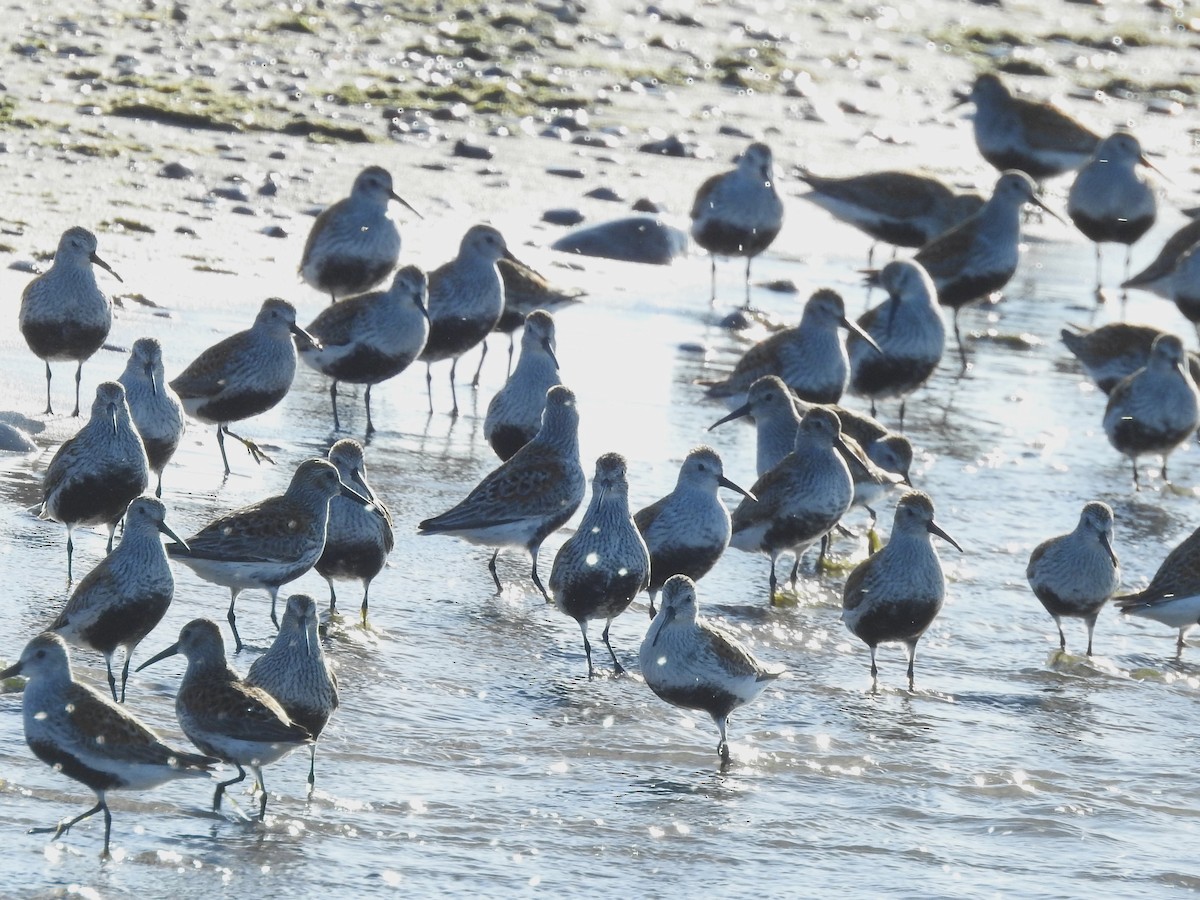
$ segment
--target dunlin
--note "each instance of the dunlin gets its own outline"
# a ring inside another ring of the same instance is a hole
[[[1067,211],[1071,219],[1083,234],[1095,244],[1096,272],[1096,292],[1101,291],[1101,243],[1113,242],[1126,244],[1124,280],[1128,280],[1132,245],[1152,227],[1158,213],[1154,190],[1137,169],[1138,165],[1151,166],[1135,136],[1125,131],[1117,131],[1100,142],[1090,160],[1079,171],[1069,191]]]
[[[698,189],[691,211],[691,234],[696,243],[710,254],[711,282],[711,302],[715,302],[716,256],[746,256],[745,291],[745,307],[750,307],[750,270],[752,259],[769,247],[781,229],[784,209],[774,182],[772,150],[764,143],[752,143],[741,154],[734,169],[711,176]]]
[[[336,678],[324,654],[318,631],[317,605],[311,596],[297,594],[288,598],[279,631],[271,647],[251,665],[245,680],[247,686],[261,688],[278,702],[291,721],[303,727],[311,735],[309,784],[311,789],[315,782],[315,759],[316,743],[332,714],[339,704]]]
[[[420,218],[420,214],[394,191],[391,175],[382,167],[370,166],[361,171],[355,179],[349,196],[339,200],[324,210],[316,219],[306,241],[299,269],[304,281],[319,291],[329,294],[332,301],[366,292],[384,281],[396,267],[401,247],[400,233],[388,210],[389,200],[397,200]]]
[[[416,266],[408,266],[397,272],[389,289],[352,298],[325,308],[306,329],[319,342],[319,346],[305,345],[299,351],[300,360],[333,379],[330,391],[335,431],[340,430],[337,402],[338,381],[366,385],[365,396],[368,435],[375,431],[371,417],[370,394],[372,387],[403,372],[422,352],[429,334],[429,319],[426,307],[427,277]]]
[[[877,399],[900,398],[899,424],[902,430],[907,396],[921,387],[936,370],[944,351],[945,329],[934,286],[926,272],[916,262],[896,260],[885,266],[879,274],[879,280],[890,296],[858,319],[858,326],[874,339],[875,346],[868,345],[853,332],[847,337],[847,350],[850,366],[849,390],[854,394],[869,399],[873,417]]]
[[[494,330],[509,335],[508,370],[511,374],[515,346],[514,333],[523,325],[528,314],[537,309],[553,312],[561,307],[581,302],[584,291],[577,289],[563,288],[553,284],[539,272],[523,262],[513,259],[503,258],[496,263],[504,285],[505,308]],[[478,372],[473,384],[478,384]],[[483,361],[481,356],[480,367]]]
[[[976,193],[958,193],[934,177],[908,171],[882,171],[841,178],[819,176],[801,169],[797,176],[813,190],[801,196],[824,209],[838,219],[860,230],[876,241],[902,247],[919,248],[976,212],[984,204],[984,198]]]
[[[733,513],[730,546],[746,552],[767,554],[770,558],[769,598],[774,604],[777,584],[775,566],[780,553],[791,551],[798,555],[832,529],[845,514],[853,500],[853,481],[839,450],[844,447],[836,414],[823,407],[813,407],[803,418],[799,427],[793,452],[754,484],[750,491],[757,499],[744,499]]]
[[[73,645],[91,649],[104,654],[112,699],[124,703],[131,656],[135,648],[161,621],[173,599],[174,581],[159,534],[164,534],[178,542],[184,543],[165,522],[166,509],[161,502],[148,496],[135,498],[129,505],[120,544],[85,576],[49,628]],[[112,666],[113,656],[119,647],[124,649],[124,658],[119,696]]]
[[[675,575],[684,575],[696,582],[711,570],[728,546],[731,534],[730,514],[718,496],[718,488],[725,487],[747,497],[751,495],[724,475],[721,457],[711,447],[701,446],[689,452],[682,465],[674,488],[671,492],[635,514],[634,520],[646,543],[651,558],[651,574],[649,584],[651,619],[655,614],[655,598],[667,580]]]
[[[370,584],[382,569],[394,545],[392,517],[387,507],[375,494],[366,478],[363,446],[351,439],[343,439],[334,444],[328,452],[328,459],[337,468],[340,480],[371,502],[366,507],[355,499],[337,495],[330,500],[327,533],[324,549],[314,568],[328,582],[330,590],[330,612],[336,612],[336,595],[334,585],[335,579],[356,579],[363,583],[363,597],[360,610],[362,624],[367,622]]]
[[[173,456],[182,438],[185,428],[184,409],[176,393],[166,382],[160,343],[155,338],[140,338],[134,342],[126,368],[118,380],[124,386],[131,416],[143,443],[150,469],[157,477],[156,496],[162,496],[162,471]]]
[[[1146,453],[1159,453],[1163,459],[1161,473],[1164,482],[1168,482],[1167,461],[1170,453],[1189,438],[1200,424],[1200,394],[1185,366],[1185,355],[1181,340],[1169,334],[1155,338],[1147,365],[1116,384],[1110,393],[1103,421],[1104,429],[1113,447],[1131,459],[1135,489],[1140,489],[1136,457]]]
[[[428,305],[430,324],[429,337],[419,358],[427,364],[427,389],[431,414],[433,410],[431,366],[435,362],[451,358],[450,383],[453,401],[452,415],[459,415],[454,379],[458,359],[471,348],[483,342],[499,321],[504,308],[504,287],[496,264],[501,258],[513,258],[500,232],[491,226],[475,225],[468,230],[462,239],[457,257],[429,274]]]
[[[1151,348],[1155,339],[1166,333],[1152,326],[1115,322],[1092,329],[1070,326],[1061,330],[1061,339],[1073,355],[1077,358],[1087,374],[1105,394],[1109,394],[1119,381],[1144,367],[1149,361]],[[1200,357],[1189,350],[1186,354],[1189,372],[1194,382],[1200,383]]]
[[[848,356],[838,333],[839,326],[859,334],[870,345],[875,341],[847,318],[841,296],[831,289],[818,289],[806,303],[799,325],[776,333],[754,345],[740,358],[731,374],[721,381],[707,383],[707,396],[721,400],[731,407],[741,406],[751,385],[763,375],[778,375],[801,398],[816,403],[836,403],[844,392],[849,376]]]
[[[213,811],[218,811],[225,789],[246,779],[245,766],[250,768],[260,795],[260,820],[265,819],[267,796],[261,768],[277,760],[292,750],[312,743],[313,738],[305,727],[291,720],[278,701],[263,689],[246,683],[226,661],[223,640],[216,624],[206,619],[194,619],[180,630],[179,640],[139,666],[138,671],[173,655],[182,654],[187,658],[187,667],[176,697],[176,715],[183,733],[204,753],[235,766],[240,774],[235,778],[218,783],[214,794]]]
[[[500,459],[507,460],[534,437],[540,428],[547,390],[561,382],[556,354],[555,324],[551,314],[543,310],[535,310],[528,315],[522,337],[521,352],[515,370],[489,403],[484,423],[484,435]]]
[[[31,350],[44,361],[47,387],[46,415],[53,414],[50,393],[51,361],[70,360],[77,362],[74,417],[80,414],[79,400],[82,362],[89,358],[102,346],[110,331],[112,320],[112,302],[98,287],[92,265],[98,265],[110,272],[118,281],[123,281],[97,254],[97,239],[93,233],[82,227],[73,227],[62,233],[51,267],[28,284],[22,293],[19,314],[19,328]]]
[[[313,567],[324,551],[331,499],[340,492],[364,505],[371,502],[340,481],[337,468],[325,459],[310,459],[300,463],[285,493],[227,513],[207,525],[184,544],[167,544],[168,556],[188,566],[203,579],[230,589],[231,600],[227,615],[235,641],[235,650],[240,651],[243,645],[236,626],[235,603],[240,591],[255,588],[265,589],[271,596],[271,620],[278,627],[276,600],[280,586],[299,577]]]
[[[639,657],[641,671],[646,683],[657,696],[674,706],[709,713],[721,733],[717,751],[723,763],[728,764],[730,757],[726,728],[728,716],[736,709],[750,702],[783,673],[783,667],[765,665],[736,637],[716,624],[699,616],[695,584],[686,575],[674,575],[663,586],[663,604],[650,626],[641,645]]]
[[[169,746],[131,713],[73,677],[67,646],[59,636],[45,632],[30,640],[17,663],[0,673],[0,681],[22,674],[29,679],[22,697],[25,740],[36,757],[48,765],[93,790],[98,803],[80,815],[47,828],[34,828],[29,833],[52,833],[55,839],[67,833],[73,825],[101,811],[105,821],[103,857],[110,857],[111,814],[106,801],[106,791],[118,789],[143,790],[180,777],[208,777],[217,759],[181,751]]]
[[[881,550],[864,560],[851,572],[844,587],[842,620],[850,631],[867,644],[870,650],[872,681],[877,682],[876,650],[878,643],[897,642],[905,644],[908,660],[907,676],[910,691],[914,686],[914,661],[917,642],[941,610],[945,594],[945,580],[939,558],[930,536],[936,534],[961,552],[961,547],[935,523],[932,500],[924,492],[914,491],[903,496],[897,505],[891,537]]]
[[[1089,159],[1100,139],[1098,135],[1069,115],[1048,102],[1014,96],[995,74],[985,73],[978,76],[969,94],[961,100],[975,104],[974,125],[975,142],[984,159],[999,171],[1020,170],[1039,182],[1078,168]]]
[[[187,413],[202,422],[217,425],[217,437],[226,476],[231,472],[224,448],[226,434],[244,444],[256,462],[270,458],[253,442],[229,431],[228,423],[261,414],[278,404],[290,389],[296,368],[296,350],[292,337],[293,333],[316,345],[317,341],[297,325],[295,308],[280,298],[268,298],[263,304],[251,328],[228,337],[207,349],[170,383],[180,398]]]
[[[1084,506],[1074,531],[1041,542],[1032,552],[1026,571],[1026,576],[1035,595],[1055,621],[1060,640],[1060,650],[1066,652],[1066,643],[1060,617],[1082,618],[1086,623],[1088,638],[1086,654],[1092,656],[1094,627],[1101,607],[1120,587],[1121,575],[1118,559],[1112,546],[1114,523],[1112,508],[1103,502],[1091,501]]]
[[[1121,284],[1122,288],[1136,288],[1154,293],[1166,299],[1174,299],[1175,293],[1172,275],[1182,256],[1200,242],[1200,218],[1191,219],[1167,240],[1154,260],[1142,270],[1130,277]]]
[[[132,421],[123,386],[117,382],[103,382],[98,386],[90,418],[75,436],[63,443],[54,454],[43,478],[43,498],[39,516],[64,524],[67,534],[68,580],[72,579],[73,529],[80,525],[107,525],[109,534],[108,549],[111,553],[115,528],[131,501],[146,490],[149,482],[149,467],[144,447]]]
[[[1200,530],[1199,528],[1168,554],[1145,589],[1137,592],[1116,597],[1113,603],[1124,614],[1150,619],[1179,630],[1176,646],[1177,654],[1182,652],[1187,633],[1200,622]]]
[[[967,366],[966,354],[959,328],[959,312],[965,306],[1003,288],[1015,273],[1019,260],[1022,207],[1030,202],[1058,218],[1035,194],[1035,185],[1029,176],[1020,171],[1006,171],[997,181],[991,196],[977,213],[933,240],[916,253],[913,259],[923,267],[934,282],[939,303],[954,310],[953,326],[964,371]]]
[[[1169,283],[1171,298],[1184,317],[1195,326],[1200,327],[1200,246],[1194,246],[1182,254],[1171,274]]]
[[[499,594],[502,588],[496,569],[496,559],[502,546],[523,547],[532,558],[531,578],[547,602],[552,602],[537,573],[537,554],[544,539],[568,520],[582,502],[586,481],[580,461],[578,441],[578,417],[574,392],[562,385],[557,385],[548,392],[542,427],[534,439],[489,474],[458,504],[444,513],[421,522],[418,527],[420,535],[449,534],[473,543],[496,548],[488,565]]]
[[[616,453],[606,453],[597,460],[591,499],[576,533],[563,544],[554,560],[548,584],[558,610],[577,621],[582,634],[590,679],[594,674],[590,644],[587,635],[587,622],[593,619],[606,620],[602,638],[613,660],[615,676],[625,673],[609,641],[609,630],[613,619],[625,611],[635,596],[649,585],[651,563],[646,544],[630,514],[628,496],[627,464],[624,457]]]

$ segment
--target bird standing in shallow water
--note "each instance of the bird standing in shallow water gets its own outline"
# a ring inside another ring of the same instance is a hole
[[[362,625],[367,623],[370,584],[383,568],[394,546],[393,523],[389,508],[375,495],[366,477],[363,445],[351,439],[343,439],[334,444],[328,452],[328,459],[337,468],[340,480],[370,502],[365,506],[355,499],[336,495],[330,501],[325,547],[313,568],[330,584],[330,614],[336,613],[335,579],[357,579],[363,583],[363,596],[360,609]]]
[[[51,267],[28,284],[22,293],[18,317],[20,330],[31,350],[44,361],[47,387],[46,416],[53,413],[50,392],[51,377],[50,360],[76,360],[74,418],[80,415],[80,388],[82,364],[102,346],[110,331],[112,322],[112,303],[98,286],[91,265],[99,265],[121,282],[120,276],[97,255],[97,239],[93,233],[82,227],[73,227],[62,233]]]
[[[132,419],[143,442],[150,469],[157,477],[156,497],[162,496],[162,471],[173,456],[182,438],[186,425],[183,406],[175,392],[166,382],[160,343],[155,338],[141,338],[134,342],[126,368],[118,380],[125,388],[127,401]]]
[[[245,767],[251,768],[260,797],[260,820],[264,820],[267,798],[261,769],[298,747],[311,744],[314,740],[306,728],[290,719],[278,701],[264,690],[246,683],[226,661],[223,640],[216,624],[206,619],[194,619],[181,629],[179,640],[139,666],[137,671],[176,654],[183,654],[187,659],[187,666],[176,697],[176,715],[183,733],[204,753],[235,766],[240,774],[236,778],[218,783],[214,794],[213,811],[218,812],[223,794],[228,787],[246,779]]]
[[[728,546],[731,533],[730,514],[718,496],[718,488],[724,487],[752,499],[751,494],[724,476],[721,456],[710,447],[700,446],[689,452],[682,465],[674,488],[671,492],[635,514],[634,520],[646,543],[651,558],[651,573],[649,585],[651,619],[655,614],[655,597],[669,578],[675,575],[685,575],[696,582],[710,571]]]
[[[236,625],[235,604],[240,591],[252,588],[264,588],[271,596],[271,621],[277,628],[276,601],[280,586],[302,576],[320,559],[325,546],[331,498],[341,493],[366,506],[370,501],[342,482],[334,465],[324,459],[310,459],[301,463],[294,474],[285,493],[233,511],[214,520],[183,544],[167,545],[168,555],[189,567],[203,579],[230,588],[231,600],[227,615],[235,641],[235,653],[243,647]]]
[[[317,609],[315,601],[307,595],[297,594],[288,598],[279,631],[271,647],[251,665],[245,680],[246,685],[263,689],[280,704],[289,718],[308,731],[312,738],[308,781],[310,792],[315,782],[315,759],[316,743],[332,714],[339,704],[336,679],[324,654],[318,631]]]
[[[90,417],[77,434],[63,443],[53,456],[43,478],[43,498],[39,516],[64,524],[67,534],[68,582],[72,579],[73,529],[80,525],[106,525],[108,529],[108,552],[112,551],[115,529],[131,501],[146,490],[149,482],[149,466],[144,447],[131,418],[123,386],[117,382],[103,382],[98,386]]]
[[[549,589],[558,610],[577,621],[582,634],[590,679],[594,674],[586,623],[592,619],[605,619],[602,638],[612,657],[615,675],[625,674],[608,639],[611,623],[649,583],[651,562],[647,547],[631,517],[628,502],[627,462],[620,454],[608,453],[598,458],[592,485],[592,498],[576,533],[563,544],[555,558],[549,580]]]
[[[1153,168],[1135,137],[1128,132],[1117,131],[1099,143],[1090,161],[1078,172],[1068,195],[1068,215],[1083,234],[1095,244],[1096,268],[1096,295],[1101,296],[1101,242],[1113,242],[1126,244],[1125,267],[1123,281],[1129,281],[1132,245],[1152,227],[1156,219],[1157,205],[1154,190],[1137,170],[1138,164]]]
[[[24,731],[28,746],[43,763],[94,790],[98,803],[80,815],[51,827],[31,829],[30,833],[52,833],[56,840],[84,819],[102,811],[105,823],[102,859],[110,856],[111,815],[106,800],[106,792],[117,789],[144,790],[180,777],[208,777],[217,759],[180,751],[163,743],[153,731],[123,708],[74,678],[66,645],[57,634],[43,633],[30,640],[17,663],[0,672],[0,681],[22,674],[29,679],[22,696]]]
[[[114,700],[119,700],[111,659],[118,648],[123,648],[125,657],[122,672],[119,702],[124,703],[131,656],[136,647],[162,620],[173,600],[174,580],[159,534],[164,534],[178,542],[185,543],[165,523],[165,506],[156,499],[145,496],[134,499],[127,509],[121,542],[80,583],[48,630],[57,633],[71,644],[96,650],[104,655],[109,686]]]
[[[537,573],[537,556],[542,542],[569,519],[581,503],[586,483],[580,460],[578,440],[578,418],[574,392],[562,385],[557,385],[548,392],[542,427],[534,439],[489,474],[455,507],[418,525],[418,534],[446,534],[459,537],[469,542],[496,548],[488,564],[498,596],[503,589],[496,570],[496,560],[503,546],[523,547],[532,559],[531,579],[547,602],[552,602]]]
[[[1200,530],[1199,528],[1169,553],[1160,565],[1146,588],[1140,591],[1116,597],[1113,602],[1122,614],[1153,620],[1177,629],[1176,653],[1177,657],[1183,652],[1186,634],[1200,622]]]
[[[388,212],[389,200],[396,200],[420,218],[420,214],[394,191],[391,174],[379,166],[368,166],[355,178],[350,195],[329,206],[316,219],[306,241],[299,269],[302,279],[316,289],[330,295],[331,301],[363,293],[380,284],[396,268],[401,246],[400,232]]]
[[[782,228],[783,206],[774,182],[772,150],[764,143],[752,143],[740,155],[735,169],[711,176],[698,189],[691,211],[691,234],[696,243],[709,253],[711,274],[711,303],[715,303],[716,256],[746,256],[745,289],[745,308],[750,308],[750,267],[753,258],[768,248]]]
[[[543,310],[534,310],[527,318],[521,344],[521,353],[515,370],[489,403],[484,423],[484,436],[501,460],[506,460],[534,437],[541,426],[547,391],[561,381],[556,353],[555,324],[551,314]]]
[[[319,342],[319,346],[305,345],[299,351],[299,358],[308,365],[333,379],[330,390],[335,431],[340,430],[337,402],[338,381],[366,385],[365,396],[368,436],[375,431],[371,415],[371,387],[402,373],[423,351],[429,332],[429,318],[425,303],[427,295],[427,279],[424,273],[413,265],[397,271],[389,290],[355,297],[325,308],[306,329]]]
[[[1165,334],[1155,338],[1146,366],[1118,382],[1109,395],[1103,421],[1104,430],[1114,449],[1130,458],[1133,471],[1135,490],[1141,490],[1136,457],[1146,453],[1162,453],[1161,478],[1168,483],[1167,462],[1171,452],[1191,437],[1200,423],[1200,393],[1187,370],[1185,352],[1179,337]]]
[[[202,352],[186,369],[170,382],[188,414],[202,422],[217,425],[217,438],[226,477],[231,473],[224,446],[225,434],[243,443],[256,462],[274,461],[253,442],[229,431],[228,423],[263,413],[278,404],[290,389],[295,373],[297,356],[293,334],[319,347],[319,342],[296,324],[296,312],[291,304],[279,298],[268,298],[262,305],[251,328],[228,337]]]
[[[1112,546],[1114,518],[1112,508],[1103,502],[1091,501],[1084,506],[1077,525],[1072,532],[1042,541],[1032,552],[1026,571],[1026,576],[1035,595],[1054,620],[1059,634],[1061,651],[1066,652],[1066,644],[1061,622],[1063,616],[1085,619],[1088,637],[1086,655],[1091,657],[1093,648],[1093,632],[1100,609],[1120,586],[1121,574],[1118,560]]]
[[[869,646],[872,682],[877,684],[876,648],[879,643],[898,642],[905,644],[908,660],[907,674],[909,690],[914,690],[914,661],[917,642],[941,610],[945,595],[945,579],[938,556],[929,535],[937,535],[962,552],[962,548],[936,524],[931,498],[922,492],[913,491],[901,498],[897,505],[891,537],[881,550],[861,562],[850,574],[844,587],[842,619],[848,629]]]
[[[720,737],[717,750],[724,767],[731,761],[726,730],[728,716],[736,709],[750,702],[783,673],[782,667],[770,667],[757,660],[747,647],[726,630],[699,616],[695,585],[686,575],[671,576],[663,588],[662,605],[645,636],[639,654],[641,672],[647,684],[656,695],[672,705],[708,713],[719,729]]]

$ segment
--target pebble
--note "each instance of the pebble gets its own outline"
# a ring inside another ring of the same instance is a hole
[[[541,219],[550,224],[570,227],[579,224],[586,218],[579,210],[571,208],[555,208],[543,212]]]
[[[580,168],[562,167],[552,167],[545,170],[547,174],[566,178],[577,179],[581,179],[585,177],[585,173]]]
[[[453,150],[453,156],[478,160],[493,160],[495,153],[495,148],[474,143],[465,139],[460,139],[455,142]]]
[[[177,180],[190,179],[195,176],[195,171],[184,163],[178,161],[174,161],[166,164],[159,170],[158,175],[163,178]]]

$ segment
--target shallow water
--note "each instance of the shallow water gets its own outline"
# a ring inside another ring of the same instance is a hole
[[[371,629],[354,628],[357,589],[344,583],[327,650],[337,665],[343,703],[319,743],[316,793],[306,800],[303,753],[269,766],[266,825],[208,813],[212,788],[193,781],[111,798],[115,861],[98,864],[102,823],[89,820],[58,843],[24,833],[90,806],[88,792],[34,760],[22,740],[19,695],[0,696],[0,825],[9,849],[0,859],[0,894],[47,895],[85,888],[97,895],[311,895],[517,893],[673,895],[698,886],[723,896],[857,894],[1151,897],[1200,888],[1190,842],[1200,822],[1189,766],[1200,673],[1194,646],[1175,661],[1173,630],[1103,612],[1093,661],[1082,657],[1083,626],[1068,623],[1069,658],[1059,658],[1053,624],[1027,588],[1023,569],[1035,543],[1073,528],[1084,501],[1101,498],[1114,506],[1126,587],[1144,585],[1163,556],[1196,526],[1196,498],[1163,491],[1155,475],[1134,495],[1127,461],[1109,447],[1100,424],[1104,403],[1057,340],[1064,322],[1100,324],[1123,314],[1121,303],[1093,303],[1091,250],[1074,231],[1049,219],[1031,227],[1024,262],[1000,306],[964,313],[963,328],[1032,336],[1028,350],[1003,341],[974,341],[971,373],[959,379],[952,344],[934,380],[909,403],[906,431],[920,449],[912,480],[934,497],[938,521],[966,551],[938,544],[949,579],[947,606],[918,647],[916,692],[904,691],[903,652],[882,648],[879,692],[870,692],[867,650],[839,623],[841,576],[814,576],[809,556],[795,607],[766,605],[767,560],[731,551],[698,587],[702,608],[739,632],[764,660],[786,664],[791,675],[731,718],[732,767],[719,771],[713,724],[663,704],[635,677],[588,681],[577,626],[540,600],[517,553],[501,556],[504,595],[493,597],[486,551],[446,537],[417,538],[415,523],[454,504],[496,463],[482,435],[482,411],[503,379],[505,340],[495,337],[478,393],[466,385],[476,354],[460,368],[462,418],[450,420],[445,364],[434,371],[435,414],[427,417],[422,370],[414,369],[372,392],[377,433],[366,450],[370,479],[397,519],[397,548],[372,588]],[[731,365],[745,343],[710,324],[707,260],[698,256],[666,269],[580,260],[578,270],[556,266],[532,205],[510,208],[493,187],[436,209],[428,226],[405,230],[405,260],[431,267],[446,258],[469,217],[486,209],[521,254],[557,281],[587,288],[587,302],[558,314],[558,359],[579,403],[584,469],[612,449],[629,457],[632,504],[639,508],[669,491],[686,451],[704,441],[720,450],[728,476],[748,487],[755,479],[752,428],[704,429],[723,414],[692,382]],[[143,333],[163,340],[169,376],[218,338],[247,325],[265,295],[292,298],[308,322],[325,302],[294,279],[307,221],[297,213],[285,244],[255,234],[234,215],[153,199],[143,213],[158,235],[102,235],[101,252],[135,290],[170,308],[168,317],[136,304],[119,311],[110,343],[124,349]],[[222,511],[283,490],[297,462],[364,428],[360,390],[342,387],[343,435],[330,432],[328,382],[303,367],[282,405],[238,429],[265,444],[280,465],[257,467],[232,444],[233,475],[223,481],[212,430],[194,424],[163,481],[171,526],[186,537]],[[67,598],[62,528],[29,515],[54,446],[78,425],[59,416],[48,421],[39,456],[0,460],[0,568],[8,586],[0,605],[9,624],[0,657],[9,661]],[[755,303],[787,322],[816,286],[837,286],[853,315],[879,299],[857,283],[868,243],[800,200],[785,177],[789,224],[773,250],[754,264],[755,279],[792,278],[799,295],[755,291]],[[138,662],[175,640],[180,625],[199,615],[223,622],[228,596],[181,567],[169,616],[136,653]],[[0,336],[0,374],[8,407],[40,420],[43,371],[13,328]],[[182,745],[172,708],[181,659],[132,676],[128,707]],[[233,662],[242,672],[273,637],[263,594],[251,591],[237,605],[246,648]],[[712,164],[671,160],[655,170],[680,210]],[[647,623],[644,598],[612,625],[612,644],[631,670]],[[1134,293],[1123,315],[1195,337],[1170,303]],[[961,178],[992,183],[960,127],[943,146]],[[103,350],[84,367],[84,406],[97,381],[120,374],[125,355]],[[1200,457],[1192,443],[1171,457],[1177,485],[1200,484]],[[77,573],[101,560],[104,535],[83,529],[76,536]],[[1182,218],[1168,211],[1134,256],[1145,263]],[[81,209],[76,181],[46,200],[55,221]],[[719,266],[721,298],[741,298],[740,262]],[[76,672],[102,686],[103,661],[80,651]],[[326,598],[325,583],[312,572],[284,590]],[[28,275],[0,270],[0,295],[16,299]],[[70,368],[55,365],[55,405],[68,403]],[[548,539],[540,556],[543,578],[569,528]],[[240,274],[193,272],[189,252]],[[323,173],[314,197],[341,189],[344,173]],[[835,552],[852,563],[864,553],[859,542],[840,539]],[[804,149],[835,169],[838,143]],[[199,242],[171,234],[180,219],[200,231]],[[50,228],[29,244],[50,249],[58,234]],[[257,162],[264,150],[247,140],[239,150]],[[880,530],[890,531],[891,501],[880,508]],[[1109,250],[1106,270],[1112,282],[1120,254]],[[23,163],[10,154],[0,166],[18,173]],[[595,170],[618,182],[621,165]],[[234,791],[243,812],[255,801]]]

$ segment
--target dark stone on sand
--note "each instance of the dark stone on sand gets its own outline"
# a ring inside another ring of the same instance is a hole
[[[218,187],[211,190],[212,195],[219,198],[236,202],[248,202],[249,196],[243,186],[233,186],[231,187]]]
[[[259,213],[251,207],[244,205],[238,205],[231,208],[231,212],[235,214],[247,216],[255,216]]]
[[[275,225],[263,227],[262,233],[268,237],[277,238],[286,238],[289,236],[287,231],[280,226]]]
[[[729,136],[747,140],[752,140],[754,136],[735,125],[723,124],[718,128],[718,133],[724,136]]]
[[[159,177],[176,180],[189,179],[195,176],[194,170],[181,162],[176,161],[165,164],[158,172]]]
[[[591,131],[576,133],[571,140],[572,144],[583,146],[595,147],[607,149],[615,149],[620,146],[620,140],[616,135]]]
[[[572,132],[586,131],[590,126],[590,116],[586,110],[579,109],[561,113],[550,120],[550,127],[563,129]]]
[[[561,167],[553,167],[546,170],[547,174],[566,178],[577,179],[581,179],[585,177],[583,170],[577,168]]]
[[[752,323],[747,315],[741,310],[734,310],[723,317],[719,323],[719,327],[732,331],[741,331],[749,328]]]
[[[676,135],[671,135],[663,139],[650,141],[642,144],[638,147],[638,151],[652,154],[680,158],[700,158],[700,149],[697,144],[686,142]]]
[[[570,227],[581,223],[586,218],[579,210],[571,208],[557,208],[544,211],[542,215],[542,220],[550,224]]]
[[[0,422],[0,452],[15,453],[31,453],[38,449],[37,445],[30,436],[20,429],[4,422]]]
[[[256,192],[261,196],[271,197],[278,195],[280,184],[280,174],[277,172],[268,172]]]
[[[42,270],[35,262],[28,260],[18,260],[11,263],[8,268],[11,270],[34,275],[41,274]]]
[[[589,198],[613,202],[623,202],[626,198],[611,187],[598,187],[584,194]]]
[[[769,282],[761,283],[760,286],[766,290],[778,293],[795,294],[799,292],[797,285],[791,279],[778,279]]]
[[[461,122],[466,120],[470,115],[470,109],[464,102],[460,102],[436,108],[430,113],[430,117],[436,121],[448,121]]]
[[[665,213],[667,211],[665,205],[652,199],[643,197],[635,201],[631,207],[634,211],[646,213],[657,214]]]
[[[653,216],[636,216],[611,221],[570,232],[551,245],[554,250],[611,259],[650,264],[665,265],[686,252],[688,243],[687,234]]]
[[[551,126],[546,128],[541,131],[539,136],[563,142],[569,141],[572,132],[564,128]]]
[[[457,157],[478,160],[489,160],[493,159],[495,154],[494,148],[474,143],[464,139],[460,139],[455,142],[453,150],[453,155]]]

